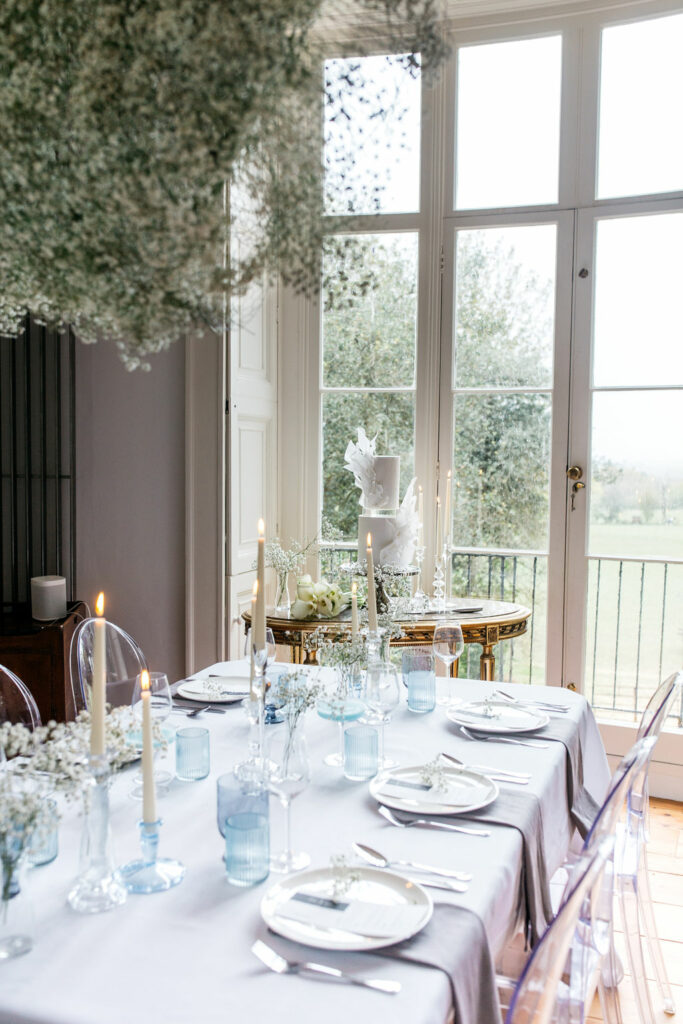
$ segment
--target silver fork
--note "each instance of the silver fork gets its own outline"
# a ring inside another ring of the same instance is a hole
[[[401,983],[388,980],[360,978],[350,975],[330,966],[312,962],[296,961],[291,961],[283,957],[261,940],[257,940],[250,949],[260,961],[271,970],[280,974],[293,973],[311,976],[363,987],[389,994],[395,994],[401,991]]]
[[[428,827],[450,831],[473,836],[483,837],[487,837],[491,835],[491,830],[471,828],[425,818],[415,818],[408,820],[400,819],[392,810],[382,804],[379,808],[379,813],[392,824],[402,828],[408,828],[416,826]]]
[[[506,783],[524,785],[528,784],[530,777],[527,773],[515,773],[488,766],[478,765],[469,765],[455,757],[445,752],[441,752],[441,757],[445,760],[452,763],[458,767],[471,768],[484,774],[489,778]]]
[[[535,748],[547,748],[549,744],[541,741],[523,740],[521,739],[490,734],[474,735],[462,724],[457,725],[463,735],[470,740],[486,742],[499,742],[525,746]]]

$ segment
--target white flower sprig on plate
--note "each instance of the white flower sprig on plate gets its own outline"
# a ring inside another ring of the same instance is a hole
[[[448,784],[447,769],[443,762],[437,756],[434,760],[424,765],[420,770],[420,780],[426,785],[436,792],[444,793],[448,791]]]
[[[330,857],[330,864],[333,876],[333,885],[331,898],[335,901],[340,901],[343,897],[347,895],[352,885],[356,882],[360,880],[360,873],[358,869],[350,865],[347,857],[342,854],[337,854]]]

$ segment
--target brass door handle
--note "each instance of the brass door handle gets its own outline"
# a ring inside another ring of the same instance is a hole
[[[566,474],[569,479],[573,481],[579,481],[583,475],[583,469],[575,464],[567,469]]]

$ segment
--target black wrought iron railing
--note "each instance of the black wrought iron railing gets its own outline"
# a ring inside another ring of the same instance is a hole
[[[50,574],[63,575],[67,580],[67,594],[71,598],[75,569],[75,402],[74,337],[70,331],[59,333],[27,320],[25,332],[16,338],[0,337],[0,491],[2,515],[0,519],[0,582],[3,612],[28,603],[31,577]]]
[[[599,714],[636,722],[662,678],[683,665],[683,560],[658,558],[638,559],[604,556],[589,558],[589,570],[584,691]],[[453,593],[465,597],[482,597],[525,605],[532,613],[526,635],[500,644],[494,649],[497,680],[510,682],[545,683],[547,581],[547,558],[542,552],[480,552],[462,549],[453,555]],[[324,549],[321,565],[328,574],[357,557],[354,544],[340,544]],[[479,677],[480,645],[470,644],[460,659],[459,674],[464,677]],[[671,720],[683,728],[683,695],[671,712]]]

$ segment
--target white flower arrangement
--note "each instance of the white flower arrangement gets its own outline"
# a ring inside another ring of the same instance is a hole
[[[298,291],[319,289],[319,256],[324,237],[334,231],[321,200],[325,185],[335,181],[350,196],[348,213],[376,206],[383,183],[372,183],[360,197],[351,197],[347,183],[359,158],[360,136],[355,132],[352,146],[333,146],[320,158],[319,120],[310,114],[327,103],[339,121],[356,118],[348,87],[362,96],[363,117],[380,117],[399,102],[365,80],[359,62],[328,62],[323,82],[323,40],[334,30],[335,8],[318,0],[147,0],[143,2],[74,0],[46,7],[31,0],[3,0],[0,10],[0,136],[3,145],[0,184],[0,333],[17,334],[28,310],[39,321],[72,326],[82,341],[114,340],[128,369],[149,368],[147,358],[191,331],[222,328],[226,292],[236,295],[276,274]],[[438,31],[436,0],[358,0],[372,27],[368,39],[380,38],[408,74],[436,69],[447,50]],[[373,277],[357,253],[359,295]],[[338,239],[339,255],[354,258],[353,240]]]
[[[351,592],[344,592],[338,585],[323,579],[319,583],[314,583],[310,574],[300,577],[297,583],[297,597],[291,608],[291,615],[293,619],[303,620],[317,616],[325,618],[333,618],[340,614],[351,602]]]

